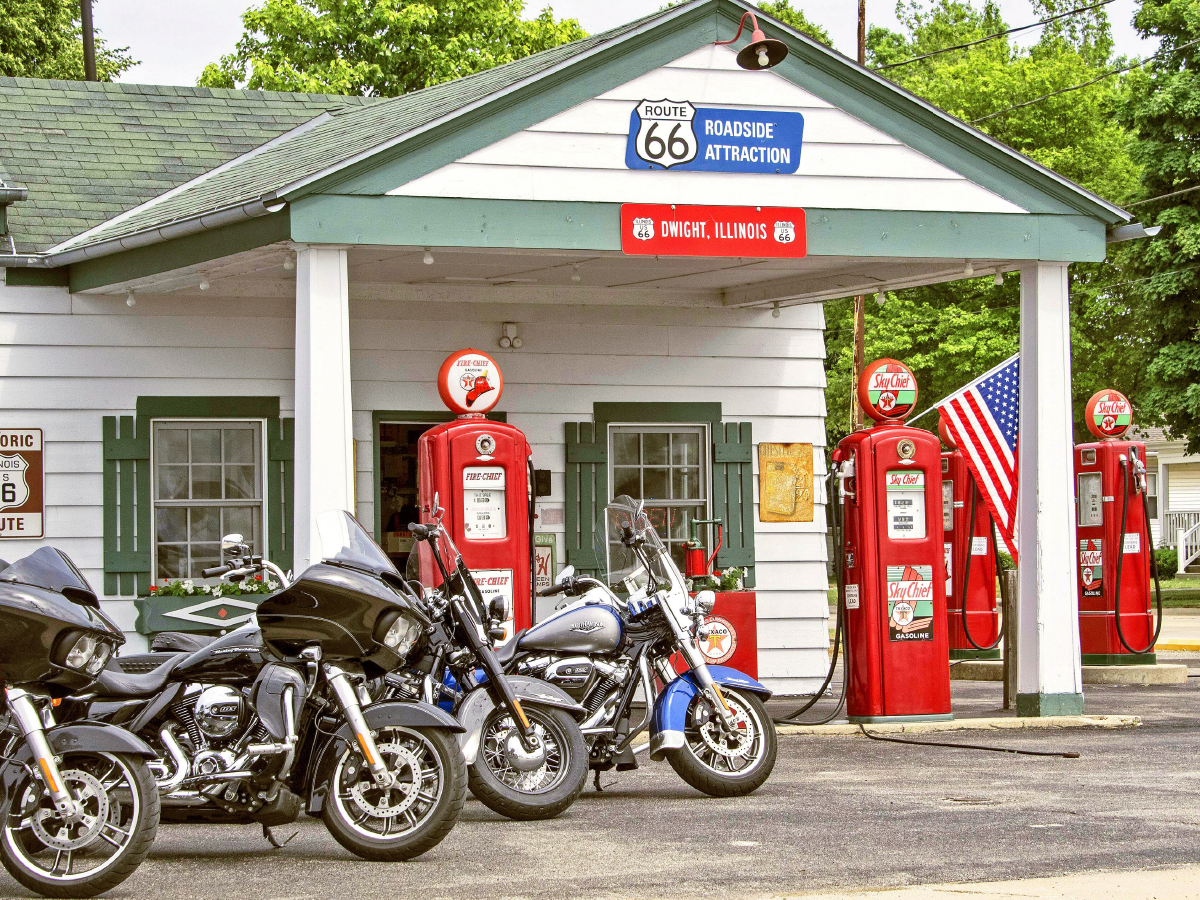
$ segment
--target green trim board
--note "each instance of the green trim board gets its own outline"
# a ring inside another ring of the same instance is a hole
[[[987,650],[965,649],[957,649],[951,648],[949,652],[949,659],[954,660],[977,660],[982,659],[987,660],[1002,659],[1002,654],[999,649]]]
[[[0,271],[4,271],[4,283],[9,286],[65,287],[69,285],[69,269],[65,267],[55,268],[20,267],[10,267]]]
[[[1081,662],[1082,666],[1124,666],[1147,665],[1157,665],[1157,660],[1155,652],[1132,654],[1128,653],[1114,654],[1081,654]]]
[[[1035,693],[1019,693],[1017,697],[1017,717],[1069,716],[1082,715],[1084,708],[1084,695],[1080,693],[1059,693],[1055,694]]]
[[[372,466],[373,488],[373,528],[376,541],[382,541],[382,512],[380,438],[380,425],[387,423],[431,423],[436,424],[453,420],[456,416],[446,409],[433,411],[396,410],[372,410]],[[492,411],[487,414],[487,418],[494,421],[507,422],[507,412]]]
[[[300,199],[291,209],[292,240],[302,243],[621,251],[620,203],[603,203],[390,196],[370,197],[319,195]],[[900,258],[993,259],[1079,262],[1104,260],[1106,250],[1104,222],[1081,215],[994,213],[967,213],[806,208],[807,255]]]

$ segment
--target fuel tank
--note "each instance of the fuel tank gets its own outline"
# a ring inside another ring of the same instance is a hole
[[[545,650],[560,653],[600,653],[615,651],[621,643],[623,627],[619,613],[603,599],[590,599],[586,596],[578,601],[560,610],[528,630],[520,639],[519,646],[520,650]]]
[[[258,626],[252,623],[247,623],[188,655],[172,673],[172,681],[193,681],[211,684],[228,682],[239,683],[255,679],[265,662],[263,638]]]

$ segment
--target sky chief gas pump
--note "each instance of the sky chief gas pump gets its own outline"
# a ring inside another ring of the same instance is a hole
[[[939,424],[939,435],[950,450],[941,454],[943,527],[946,577],[947,631],[951,658],[999,658],[1000,629],[996,585],[998,557],[993,521],[963,452],[957,446],[946,428]]]
[[[940,442],[929,432],[901,424],[916,403],[917,383],[910,369],[893,359],[880,359],[866,366],[857,386],[859,403],[876,425],[847,435],[833,452],[843,517],[841,559],[847,655],[847,715],[851,722],[951,720],[941,499],[942,489]]]
[[[488,603],[497,596],[506,597],[509,617],[505,624],[505,640],[532,624],[533,564],[532,552],[533,513],[531,448],[523,432],[510,425],[485,418],[498,402],[504,387],[498,364],[486,353],[466,348],[448,356],[438,374],[438,390],[444,404],[458,416],[425,432],[418,441],[419,504],[423,522],[431,521],[435,496],[445,511],[442,519]]]
[[[1126,397],[1113,389],[1095,393],[1085,408],[1085,425],[1100,441],[1075,446],[1077,530],[1079,561],[1079,613],[1082,662],[1086,665],[1154,664],[1154,650],[1162,623],[1162,604],[1149,524],[1144,443],[1124,439],[1131,426],[1131,407]],[[1150,581],[1153,574],[1158,603],[1157,626],[1150,610]]]

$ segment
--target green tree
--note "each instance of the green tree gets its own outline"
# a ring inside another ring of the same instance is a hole
[[[1141,221],[1164,226],[1160,237],[1126,251],[1132,297],[1145,306],[1150,332],[1145,403],[1176,438],[1188,437],[1188,453],[1200,452],[1200,191],[1143,203],[1136,208]],[[1195,0],[1144,0],[1133,24],[1144,37],[1160,37],[1163,57],[1128,75],[1127,91],[1117,111],[1121,121],[1138,136],[1133,158],[1142,166],[1142,196],[1152,198],[1200,184],[1200,148],[1195,140],[1200,131],[1200,44],[1185,46],[1200,39],[1200,3]]]
[[[765,0],[756,5],[763,12],[799,31],[827,45],[831,45],[832,41],[827,31],[820,26],[809,21],[801,10],[792,8],[790,0]]]
[[[267,0],[243,13],[244,32],[233,53],[206,67],[198,81],[199,85],[287,91],[395,96],[477,72],[586,36],[575,19],[556,20],[549,6],[531,21],[522,20],[523,0]]]
[[[1128,200],[1137,189],[1138,168],[1130,154],[1130,137],[1113,114],[1119,88],[1115,78],[992,117],[1008,107],[1096,78],[1113,65],[1111,36],[1103,8],[1049,24],[1033,47],[1022,49],[1002,38],[892,68],[884,67],[1000,32],[1008,28],[994,0],[985,0],[981,8],[962,0],[936,0],[929,7],[920,2],[898,3],[901,32],[873,26],[868,33],[868,63],[898,84],[965,121],[979,120],[977,128],[1114,202]],[[886,356],[902,359],[913,368],[921,387],[920,409],[927,407],[1017,351],[1019,342],[1019,278],[1015,273],[996,286],[992,270],[984,277],[896,292],[881,306],[867,302],[866,359]],[[1124,294],[1122,268],[1108,263],[1071,267],[1074,396],[1079,424],[1085,399],[1102,387],[1117,387],[1137,399],[1147,362],[1142,316]],[[827,437],[831,444],[848,432],[852,353],[851,303],[827,303]],[[1040,18],[1076,7],[1062,0],[1038,0],[1030,16]],[[936,429],[936,419],[927,418],[921,424]]]
[[[78,0],[0,0],[0,75],[5,76],[84,80],[84,69],[80,6]],[[98,34],[95,39],[97,74],[100,81],[111,81],[137,63],[128,54],[128,48],[109,48]]]

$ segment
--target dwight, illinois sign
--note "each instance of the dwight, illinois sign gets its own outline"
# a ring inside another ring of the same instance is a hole
[[[43,452],[42,429],[0,429],[0,538],[42,538],[44,533]]]
[[[795,112],[697,107],[688,101],[640,100],[631,113],[626,153],[626,166],[631,169],[650,169],[750,173],[793,174],[799,167],[804,122],[802,114]]]

